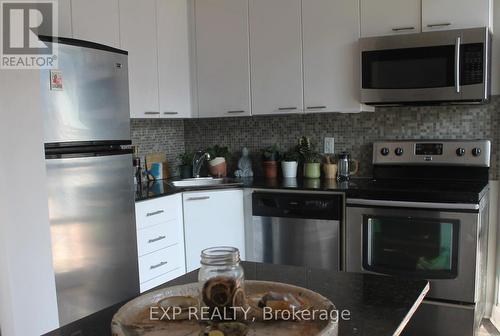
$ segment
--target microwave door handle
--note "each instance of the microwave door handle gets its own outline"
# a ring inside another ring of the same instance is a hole
[[[456,38],[455,53],[455,87],[456,93],[460,93],[460,64],[461,42],[461,38],[460,36]]]

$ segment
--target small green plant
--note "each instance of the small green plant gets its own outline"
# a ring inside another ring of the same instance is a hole
[[[321,163],[323,158],[322,155],[317,152],[313,150],[313,146],[309,137],[308,137],[303,136],[298,139],[298,144],[296,148],[296,150],[302,157],[305,163]]]
[[[310,151],[312,152],[308,152],[303,155],[305,164],[306,163],[321,163],[323,158],[322,155],[316,152]]]
[[[278,161],[279,159],[280,154],[279,153],[279,149],[277,145],[275,144],[266,148],[262,151],[263,161]]]
[[[206,149],[207,153],[211,156],[210,157],[211,160],[216,158],[217,157],[222,157],[226,159],[226,161],[229,161],[230,157],[230,155],[229,150],[227,146],[222,146],[216,145]]]
[[[296,162],[300,161],[301,156],[300,155],[295,149],[292,149],[288,151],[283,155],[283,161],[286,162]]]
[[[190,152],[187,152],[180,154],[178,157],[180,161],[182,166],[191,166],[193,161],[194,153]]]

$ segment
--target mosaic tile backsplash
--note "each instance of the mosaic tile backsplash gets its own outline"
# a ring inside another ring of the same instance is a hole
[[[134,143],[138,144],[142,152],[154,149],[164,149],[173,157],[184,150],[192,151],[217,144],[227,146],[234,155],[232,167],[234,167],[242,147],[247,146],[252,152],[256,174],[260,176],[260,149],[276,143],[282,151],[296,145],[297,138],[304,135],[310,137],[317,150],[322,151],[325,137],[335,137],[335,152],[349,151],[355,159],[360,161],[360,176],[371,176],[372,143],[379,140],[436,138],[437,139],[492,139],[493,150],[491,178],[498,179],[500,146],[500,96],[496,96],[489,105],[469,106],[450,106],[377,108],[376,112],[349,114],[336,113],[303,115],[265,116],[207,119],[171,120],[137,120],[132,122],[132,135]]]
[[[132,143],[138,147],[139,154],[142,158],[145,154],[157,152],[166,152],[168,161],[171,166],[170,168],[173,175],[178,175],[177,169],[178,161],[178,155],[185,151],[184,128],[184,124],[183,120],[158,119],[131,119],[131,135]]]

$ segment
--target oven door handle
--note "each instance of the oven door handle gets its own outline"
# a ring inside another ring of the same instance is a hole
[[[460,73],[461,53],[461,38],[460,36],[456,38],[455,51],[455,89],[456,93],[460,93],[461,89],[460,77]]]
[[[449,203],[441,203],[419,202],[395,201],[379,200],[357,199],[347,199],[346,203],[348,207],[349,205],[358,206],[372,206],[383,207],[406,208],[432,209],[453,210],[480,210],[480,204]]]

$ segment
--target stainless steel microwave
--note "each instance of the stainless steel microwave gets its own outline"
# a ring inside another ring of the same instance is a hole
[[[465,29],[392,36],[365,38],[360,39],[361,59],[361,102],[369,105],[454,104],[483,103],[488,102],[491,91],[490,80],[491,39],[489,28],[479,28]]]

